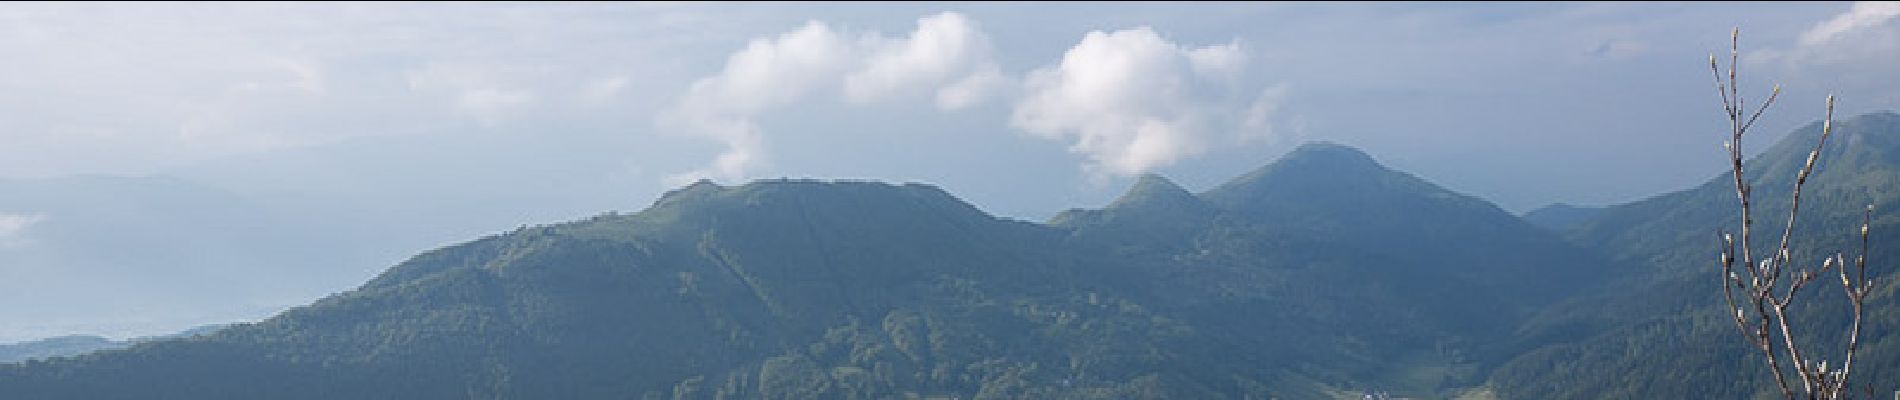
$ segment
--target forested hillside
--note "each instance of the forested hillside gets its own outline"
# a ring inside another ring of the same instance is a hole
[[[944,396],[974,398],[1300,398],[1351,396],[1371,389],[1428,397],[1480,383],[1513,328],[1541,306],[1589,288],[1605,262],[1485,202],[1382,167],[1357,149],[1316,143],[1204,194],[1195,195],[1156,175],[1142,179],[1125,197],[1102,209],[1070,211],[1048,224],[998,219],[929,185],[778,180],[728,187],[702,182],[669,193],[642,212],[525,229],[423,253],[355,289],[266,320],[198,338],[143,344],[128,350],[0,367],[0,391],[38,398],[891,398]]]

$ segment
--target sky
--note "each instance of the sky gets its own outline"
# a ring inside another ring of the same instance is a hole
[[[165,333],[207,323],[254,319],[355,286],[414,253],[524,226],[639,210],[664,191],[703,178],[729,184],[780,176],[933,183],[996,215],[1039,222],[1067,208],[1105,205],[1143,173],[1158,173],[1199,192],[1265,164],[1301,143],[1324,140],[1359,147],[1389,166],[1520,213],[1554,202],[1605,206],[1686,188],[1722,172],[1724,121],[1707,63],[1713,53],[1727,63],[1731,28],[1740,27],[1742,91],[1756,100],[1778,83],[1784,91],[1744,146],[1756,151],[1821,115],[1824,96],[1836,93],[1842,116],[1900,107],[1900,3],[381,3],[0,3],[0,305],[0,343],[71,333],[128,337]]]

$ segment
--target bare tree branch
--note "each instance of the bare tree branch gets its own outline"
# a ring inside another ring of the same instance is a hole
[[[1819,268],[1793,267],[1793,233],[1797,225],[1803,191],[1833,130],[1834,97],[1829,95],[1821,135],[1794,178],[1786,219],[1777,246],[1758,261],[1753,250],[1753,187],[1747,182],[1742,153],[1741,139],[1779,95],[1781,88],[1777,85],[1759,108],[1749,112],[1738,88],[1736,65],[1739,58],[1739,29],[1731,34],[1731,61],[1725,74],[1714,56],[1710,56],[1710,67],[1730,125],[1729,139],[1723,145],[1728,154],[1735,191],[1740,208],[1739,241],[1727,232],[1721,233],[1722,243],[1720,261],[1723,293],[1737,330],[1759,351],[1784,398],[1795,399],[1796,393],[1784,375],[1791,371],[1799,378],[1802,398],[1810,400],[1832,400],[1847,397],[1847,384],[1855,357],[1862,322],[1864,299],[1874,285],[1865,270],[1872,206],[1867,207],[1861,227],[1862,248],[1850,272],[1845,256],[1839,254],[1823,259]],[[1852,310],[1853,321],[1847,335],[1844,363],[1830,369],[1827,360],[1812,359],[1796,341],[1797,324],[1791,321],[1789,312],[1802,288],[1836,267]],[[1782,347],[1792,371],[1783,370],[1783,355],[1775,347]],[[1780,346],[1776,346],[1775,334],[1778,330]]]

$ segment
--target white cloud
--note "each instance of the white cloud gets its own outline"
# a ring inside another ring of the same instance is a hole
[[[302,91],[309,94],[323,94],[326,90],[326,84],[323,72],[316,66],[311,63],[285,60],[279,60],[276,64],[292,75],[288,81],[284,83],[285,86]]]
[[[993,96],[1002,89],[1011,84],[1010,79],[1002,74],[999,68],[993,65],[981,67],[962,79],[941,88],[936,94],[936,103],[939,108],[946,110],[956,110],[971,107]]]
[[[1288,95],[1289,90],[1286,84],[1269,86],[1263,90],[1248,107],[1243,121],[1241,133],[1244,138],[1251,139],[1263,139],[1271,137],[1273,133],[1270,119],[1280,110]]]
[[[595,80],[586,84],[580,95],[583,101],[591,103],[597,103],[606,101],[622,93],[632,82],[630,77],[623,75],[616,75]]]
[[[1900,16],[1900,2],[1865,1],[1854,3],[1849,10],[1817,23],[1802,33],[1791,48],[1763,50],[1750,55],[1749,61],[1769,61],[1795,67],[1818,67],[1843,70],[1813,72],[1820,75],[1859,75],[1872,72],[1876,81],[1884,81],[1892,67],[1900,67],[1900,23],[1894,23]]]
[[[715,100],[725,102],[719,107],[728,107],[737,112],[752,113],[798,99],[819,82],[833,76],[843,68],[853,49],[841,35],[822,22],[811,21],[799,29],[768,39],[755,39],[744,49],[730,56],[721,75],[696,82],[689,93],[691,99],[703,101]],[[712,106],[704,103],[696,106]]]
[[[1900,2],[1886,1],[1862,1],[1855,3],[1849,11],[1819,24],[1802,34],[1800,40],[1802,44],[1811,46],[1826,44],[1852,32],[1880,27],[1900,14]]]
[[[1070,149],[1088,158],[1084,168],[1098,177],[1110,175],[1131,176],[1198,154],[1253,124],[1256,131],[1263,127],[1284,93],[1271,90],[1247,100],[1236,87],[1245,68],[1246,56],[1237,42],[1189,49],[1168,41],[1148,27],[1112,32],[1092,31],[1065,53],[1059,64],[1033,70],[1024,81],[1026,96],[1016,105],[1010,124],[1031,134],[1047,138],[1073,140]]]
[[[42,214],[16,214],[0,213],[0,248],[21,246],[32,243],[26,234],[28,229],[46,220],[46,216]]]
[[[842,36],[822,22],[811,21],[797,29],[774,37],[753,39],[744,49],[730,55],[721,73],[694,82],[676,106],[662,114],[660,123],[723,142],[727,148],[707,167],[667,177],[669,184],[706,178],[737,180],[747,177],[764,163],[764,139],[755,121],[759,113],[800,99],[821,82],[833,79],[844,70],[852,47]]]
[[[482,116],[492,115],[513,108],[533,103],[534,96],[524,91],[503,89],[494,87],[467,88],[458,96],[456,104],[460,107]]]
[[[142,4],[10,3],[0,6],[0,54],[8,55],[4,74],[0,74],[0,149],[0,177],[36,177],[86,173],[143,175],[230,156],[246,156],[365,137],[449,132],[469,136],[497,134],[541,121],[575,125],[642,119],[661,104],[645,97],[624,95],[636,89],[692,78],[675,56],[703,49],[708,41],[724,39],[765,11],[714,5],[604,4],[534,7],[486,4],[256,3]],[[590,80],[615,76],[630,77],[619,96],[589,97]],[[464,81],[438,79],[414,88],[409,80],[431,72],[463,75]],[[639,113],[606,113],[607,107],[644,109]]]
[[[901,40],[879,40],[864,66],[845,77],[844,88],[847,99],[861,103],[876,101],[892,96],[937,88],[937,105],[944,109],[959,109],[976,103],[1002,82],[1000,71],[990,59],[991,48],[990,40],[973,21],[957,13],[943,13],[919,19],[917,29]]]
[[[1194,71],[1204,76],[1237,79],[1244,70],[1247,59],[1245,53],[1241,51],[1239,43],[1235,41],[1225,45],[1203,47],[1187,51],[1187,56]]]
[[[1771,74],[1784,86],[1798,96],[1819,96],[1818,93],[1800,93],[1809,90],[1839,95],[1843,99],[1841,111],[1847,114],[1893,108],[1900,100],[1900,88],[1892,78],[1894,70],[1900,70],[1900,2],[1856,2],[1846,10],[1828,17],[1816,19],[1786,46],[1745,52],[1743,62],[1776,70]],[[1744,27],[1743,47],[1751,42]]]
[[[730,55],[720,73],[695,81],[673,107],[662,112],[657,122],[663,127],[719,141],[727,148],[709,165],[665,178],[669,185],[709,178],[730,181],[744,180],[765,166],[767,140],[757,121],[762,114],[836,89],[848,101],[861,104],[898,98],[908,94],[935,93],[935,102],[940,109],[955,110],[979,103],[1007,81],[991,60],[989,38],[971,21],[957,13],[945,13],[919,18],[917,29],[898,40],[870,32],[854,39],[822,22],[812,20],[790,32],[751,40],[746,47]]]
[[[436,63],[420,69],[408,72],[406,78],[409,89],[413,92],[447,95],[456,110],[486,125],[495,125],[524,108],[535,104],[538,96],[530,90],[520,88],[515,82],[527,80],[521,76],[535,75],[531,68],[503,68],[488,66],[441,63]]]

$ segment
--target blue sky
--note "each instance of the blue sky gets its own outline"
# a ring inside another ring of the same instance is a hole
[[[1900,108],[1900,5],[1867,3],[1320,3],[877,3],[765,4],[628,3],[0,4],[0,178],[0,242],[0,301],[31,306],[0,308],[0,342],[64,333],[153,334],[204,323],[258,316],[351,287],[410,254],[525,224],[551,223],[611,210],[636,211],[669,188],[700,177],[731,183],[766,177],[862,178],[934,183],[995,214],[1038,221],[1064,209],[1104,205],[1142,173],[1160,173],[1199,191],[1264,164],[1302,142],[1324,140],[1361,147],[1386,164],[1519,212],[1554,202],[1613,204],[1686,187],[1720,172],[1721,115],[1705,57],[1726,50],[1730,27],[1742,26],[1744,90],[1763,95],[1774,82],[1784,86],[1782,102],[1765,116],[1751,149],[1819,117],[1824,95],[1838,93],[1843,115]]]

